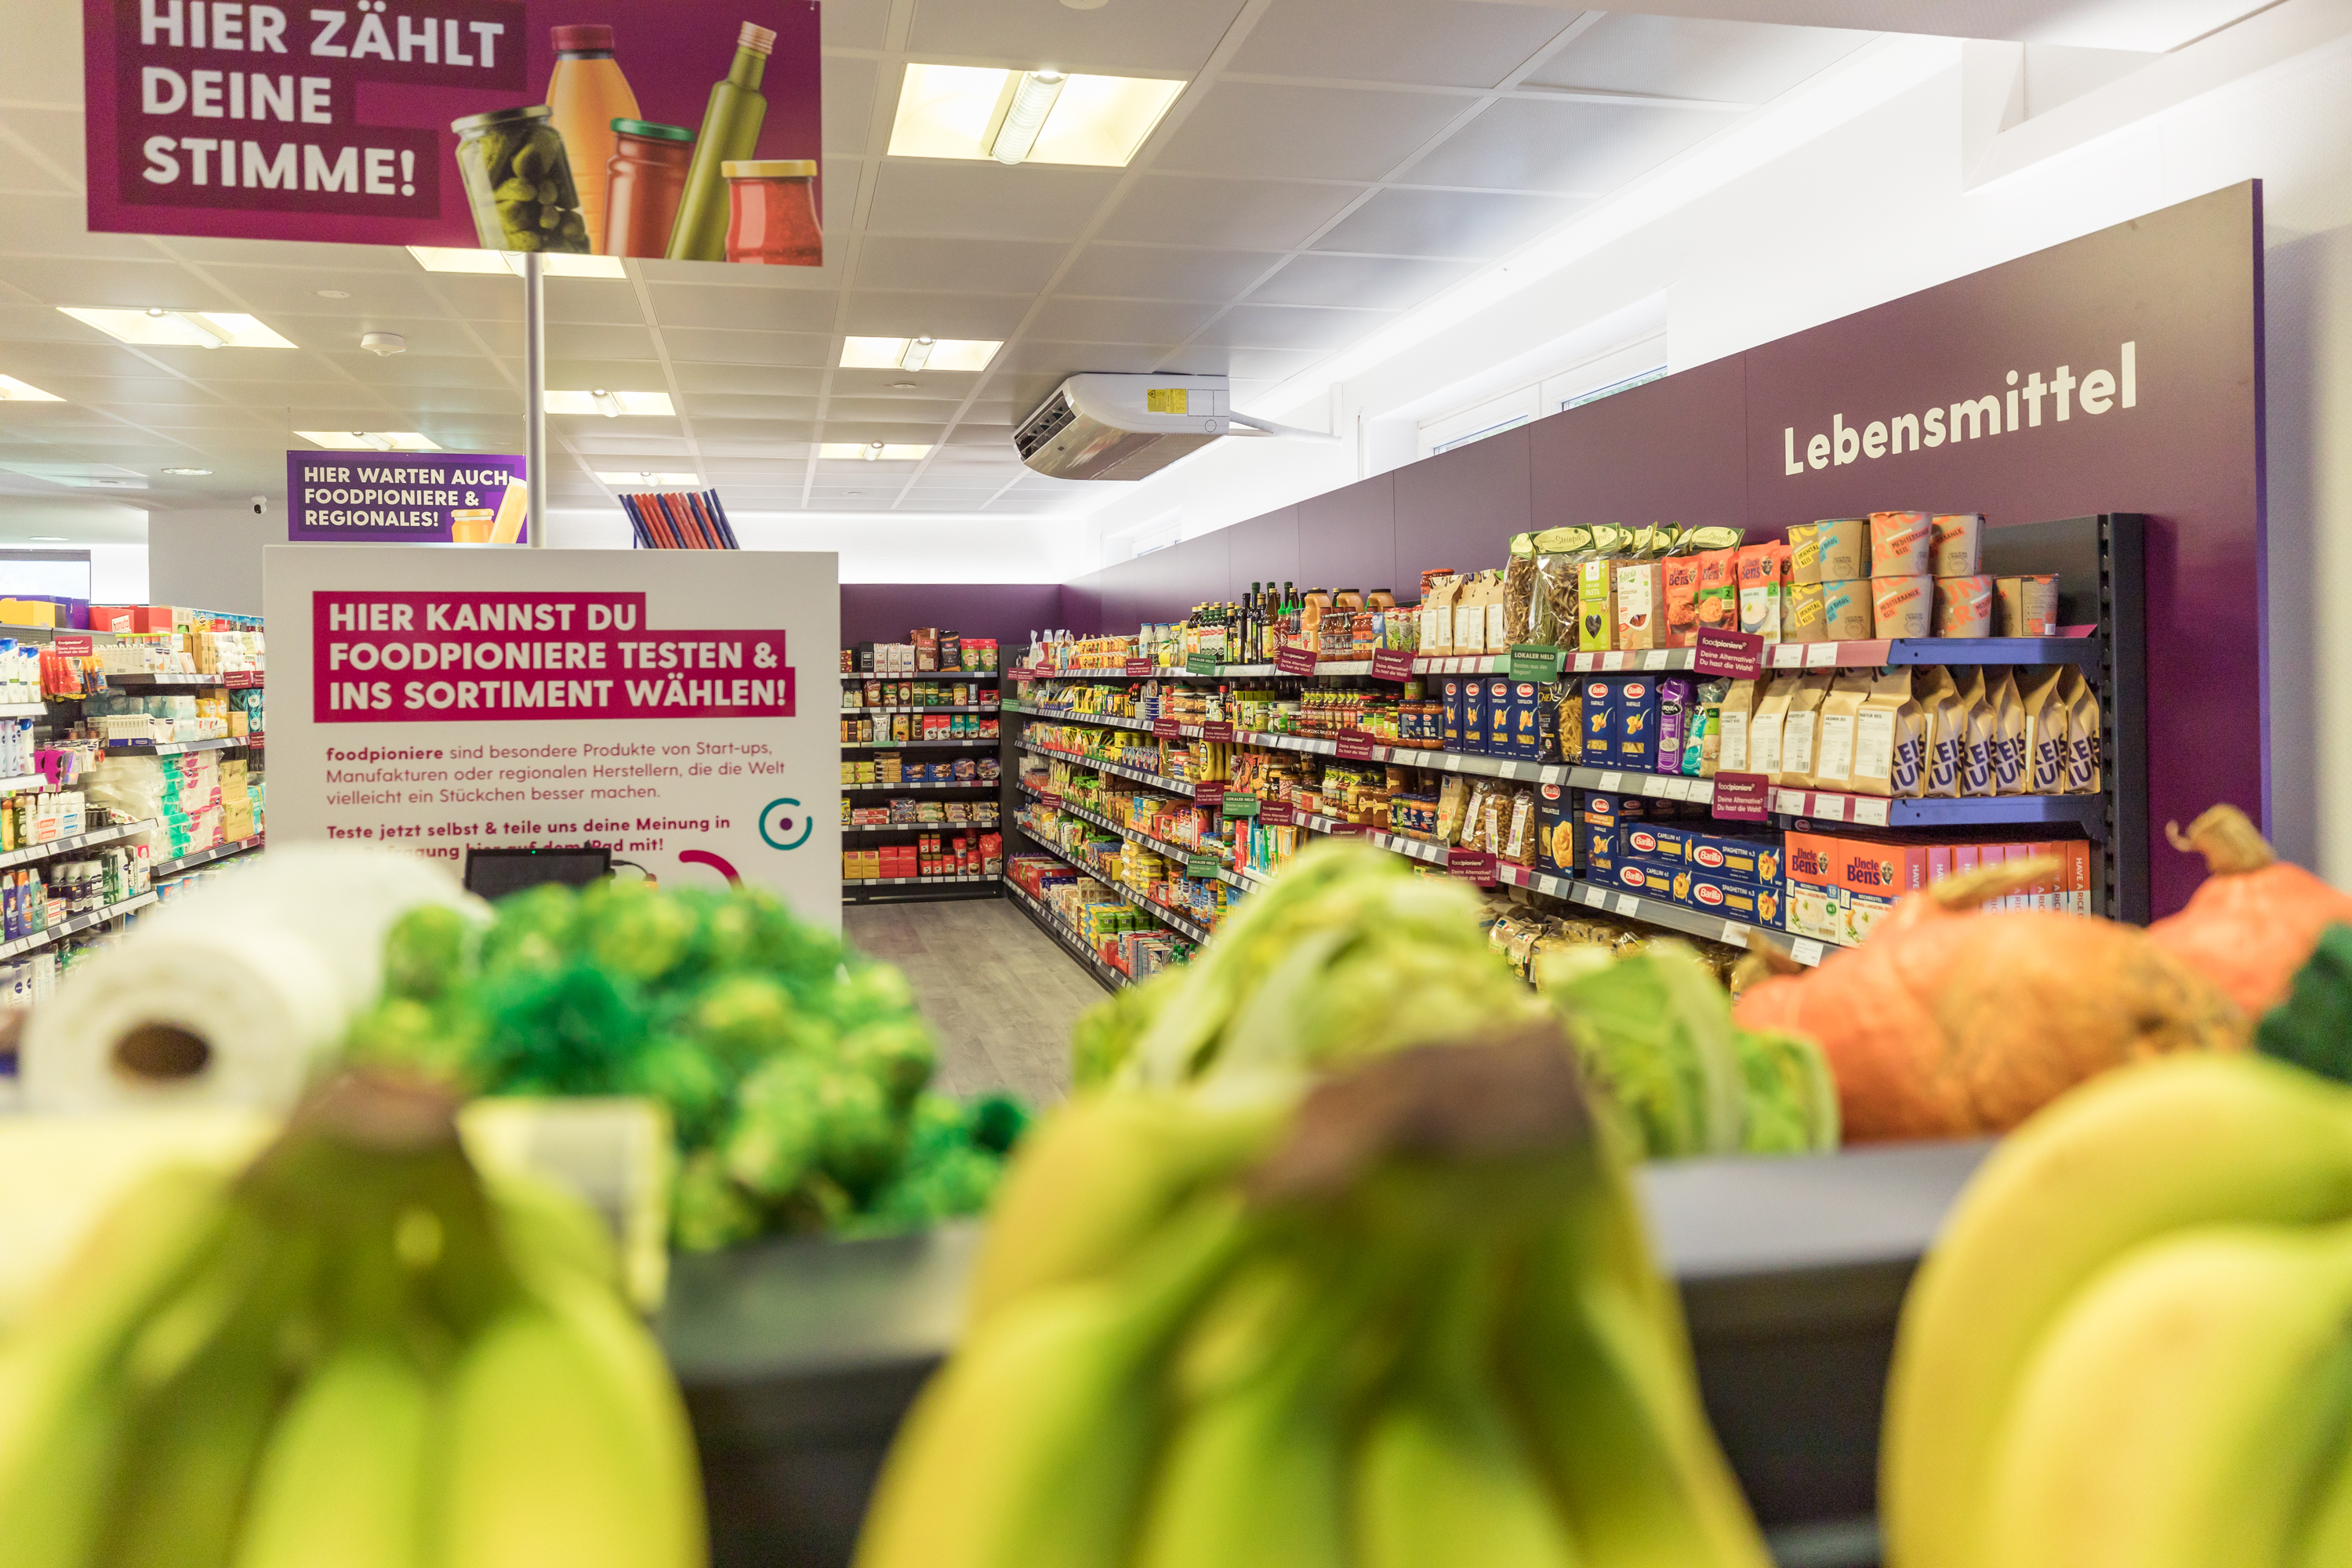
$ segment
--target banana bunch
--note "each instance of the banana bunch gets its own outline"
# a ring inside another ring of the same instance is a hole
[[[2352,1091],[2261,1057],[2177,1057],[2109,1073],[2056,1100],[1998,1148],[1970,1184],[1906,1299],[1888,1394],[1882,1447],[1881,1510],[1889,1568],[2327,1568],[2352,1563]]]
[[[121,1204],[0,1345],[0,1561],[19,1568],[692,1568],[705,1561],[698,1477],[682,1406],[656,1348],[616,1297],[610,1246],[592,1213],[554,1190],[520,1184],[488,1192],[461,1151],[446,1098],[398,1080],[353,1076],[333,1081],[298,1111],[283,1135],[240,1174],[194,1166],[160,1173]]]
[[[1304,1091],[1213,1083],[1179,1093],[1118,1089],[1062,1109],[1031,1133],[1002,1186],[978,1271],[965,1341],[920,1395],[887,1461],[858,1547],[857,1568],[1767,1568],[1765,1548],[1702,1414],[1675,1295],[1656,1271],[1608,1131],[1593,1120],[1559,1026],[1541,1022],[1499,1040],[1415,1047],[1369,1059]]]

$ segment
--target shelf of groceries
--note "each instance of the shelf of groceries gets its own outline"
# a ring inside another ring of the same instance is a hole
[[[1192,944],[1162,927],[1156,926],[1097,879],[1058,859],[1042,855],[1014,855],[1007,862],[1003,883],[1007,893],[1105,984],[1114,989],[1142,980],[1191,956]]]
[[[266,835],[257,834],[249,837],[188,853],[175,858],[156,862],[150,869],[151,879],[160,879],[187,871],[201,866],[238,856],[265,847]]]
[[[38,930],[24,937],[0,943],[0,960],[5,960],[47,947],[66,939],[155,904],[158,896],[152,889]]]
[[[1025,808],[1016,819],[1024,836],[1033,843],[1124,896],[1143,913],[1195,942],[1206,942],[1214,925],[1215,917],[1175,908],[1158,892],[1171,883],[1195,880],[1169,873],[1165,863],[1122,838],[1115,860],[1097,852],[1105,847],[1104,841],[1088,839],[1082,832],[1072,837],[1064,837],[1052,819],[1056,808],[1042,805]]]

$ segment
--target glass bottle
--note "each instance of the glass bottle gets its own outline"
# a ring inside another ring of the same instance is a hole
[[[727,75],[712,88],[667,253],[669,259],[723,260],[730,212],[730,196],[722,169],[724,162],[751,160],[763,124],[766,101],[759,88],[777,34],[748,21],[742,25],[735,54]]]

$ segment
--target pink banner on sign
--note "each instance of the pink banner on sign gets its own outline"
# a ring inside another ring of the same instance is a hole
[[[1412,677],[1414,655],[1407,651],[1382,649],[1374,653],[1370,661],[1370,676],[1375,679],[1398,683],[1407,682]]]
[[[808,266],[823,264],[815,165],[822,153],[818,5],[804,0],[436,0],[428,12],[390,13],[379,0],[315,7],[199,0],[83,0],[88,226],[92,231],[617,255]],[[725,161],[763,161],[771,167],[729,179]]]
[[[1697,631],[1692,667],[1698,675],[1742,679],[1754,679],[1761,672],[1764,643],[1759,636],[1742,632],[1702,628]]]
[[[312,594],[313,721],[321,723],[463,722],[644,718],[794,716],[794,681],[782,629],[656,631],[648,626],[644,594],[358,592],[324,591]]]
[[[1768,776],[1760,773],[1718,773],[1714,778],[1713,816],[1718,818],[1733,820],[1765,821],[1769,815],[1770,787]]]

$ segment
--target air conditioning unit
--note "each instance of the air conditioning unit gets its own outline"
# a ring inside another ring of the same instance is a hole
[[[1069,376],[1014,432],[1014,443],[1024,464],[1038,472],[1065,479],[1140,480],[1226,434],[1274,435],[1325,441],[1337,439],[1323,433],[1297,430],[1232,412],[1229,403],[1229,380],[1223,375],[1143,374],[1091,373]]]

